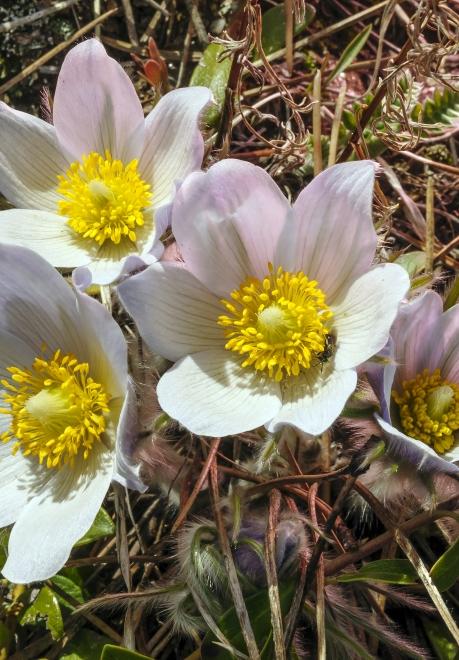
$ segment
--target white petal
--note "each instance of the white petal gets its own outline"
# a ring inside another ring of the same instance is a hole
[[[134,463],[133,456],[139,433],[139,426],[137,408],[137,400],[134,385],[131,379],[129,379],[127,393],[122,409],[117,432],[115,472],[114,471],[113,479],[124,486],[144,493],[147,487],[140,479],[140,464]]]
[[[209,89],[202,87],[190,87],[172,91],[163,96],[145,120],[145,139],[144,148],[139,164],[139,170],[145,180],[152,184],[153,200],[156,208],[171,201],[173,194],[175,181],[181,180],[189,173],[201,167],[204,151],[204,143],[199,127],[200,114],[205,106],[210,102],[211,96]]]
[[[394,356],[397,367],[395,382],[398,386],[402,381],[412,379],[426,368],[435,369],[439,364],[443,346],[443,334],[437,331],[443,308],[443,302],[438,293],[431,291],[427,291],[410,302],[404,302],[400,305],[398,313],[391,330],[391,334],[394,344]]]
[[[334,313],[333,326],[337,336],[337,347],[335,357],[335,364],[337,369],[348,369],[359,365],[383,348],[389,338],[389,332],[396,315],[400,302],[408,290],[410,285],[409,277],[405,270],[399,266],[392,264],[385,264],[374,268],[354,282],[350,287],[342,300],[332,307]]]
[[[88,242],[78,238],[68,225],[65,217],[46,211],[18,209],[13,209],[0,212],[0,239],[2,243],[21,246],[33,250],[53,266],[60,268],[71,268],[88,264],[91,259],[91,253],[87,248]]]
[[[95,39],[89,39],[72,48],[65,58],[58,77],[53,106],[53,119],[60,142],[75,160],[93,151],[103,154],[109,149],[112,156],[127,162],[139,156],[143,142],[144,128],[143,110],[132,83],[120,64],[107,55],[103,46]]]
[[[218,316],[223,313],[224,309],[214,294],[210,293],[192,274],[178,264],[163,262],[153,264],[143,272],[128,279],[118,287],[118,293],[124,306],[135,321],[141,335],[152,350],[169,359],[175,361],[188,354],[204,351],[213,348],[223,348],[225,341],[223,330],[217,323]]]
[[[101,383],[111,396],[113,398],[125,398],[128,378],[127,359],[127,345],[121,329],[104,306],[94,299],[82,293],[77,293],[76,298],[81,337],[85,343],[83,359],[90,365],[91,377],[97,382]]]
[[[0,330],[10,333],[23,341],[34,350],[36,355],[41,354],[43,342],[51,352],[60,347],[64,353],[71,352],[77,355],[85,347],[81,337],[81,327],[74,292],[61,275],[37,254],[25,248],[0,244]]]
[[[283,230],[276,255],[276,263],[291,271],[301,270],[309,277],[318,281],[320,287],[327,295],[327,302],[331,303],[345,292],[350,285],[368,269],[373,261],[377,239],[372,220],[372,203],[375,163],[368,161],[356,161],[333,166],[319,174],[300,194],[293,207],[293,213]]]
[[[450,462],[446,459],[446,454],[442,456],[438,454],[430,447],[426,444],[416,439],[409,437],[384,420],[379,415],[375,415],[376,420],[383,431],[387,443],[388,453],[394,457],[408,462],[415,466],[419,471],[427,473],[444,472],[442,473],[459,475],[459,467]]]
[[[230,292],[239,287],[248,276],[263,278],[268,274],[268,263],[272,262],[279,235],[285,223],[290,206],[278,187],[264,170],[247,162],[228,159],[216,163],[205,173],[194,173],[188,177],[177,192],[173,208],[172,228],[181,254],[188,269],[216,295],[227,297]]]
[[[19,584],[48,579],[59,571],[65,563],[73,546],[85,533],[91,525],[103,501],[109,486],[113,472],[113,458],[110,452],[105,451],[97,456],[93,451],[91,463],[82,461],[87,470],[77,478],[70,468],[62,468],[32,500],[28,503],[19,516],[12,530],[9,541],[8,558],[2,572],[9,581]]]
[[[429,365],[430,371],[440,366],[442,375],[446,379],[453,381],[451,382],[459,383],[459,304],[456,304],[440,316],[436,325],[433,329],[431,337],[432,351]],[[437,347],[435,352],[433,346]]]
[[[26,459],[20,451],[13,455],[12,450],[13,442],[6,443],[0,442],[0,528],[11,524],[16,521],[20,513],[34,493],[32,488],[30,487],[33,473],[33,466],[30,459]],[[0,414],[0,428],[2,433],[9,426],[9,417]]]
[[[347,400],[354,390],[357,382],[357,373],[351,369],[340,371],[333,370],[329,373],[322,373],[320,367],[310,369],[299,377],[289,379],[283,387],[282,397],[283,401],[281,409],[268,425],[270,431],[275,432],[285,425],[291,425],[311,435],[318,435],[330,427],[342,411]]]
[[[276,414],[280,407],[280,392],[278,384],[263,379],[251,369],[244,369],[224,351],[211,350],[186,357],[181,360],[160,379],[157,390],[159,402],[164,411],[195,434],[213,436],[224,436],[245,432],[263,425]]]
[[[58,143],[54,127],[40,119],[10,108],[5,103],[0,103],[0,191],[11,203],[20,208],[34,208],[55,211],[59,197],[56,192],[58,183],[57,176],[64,173],[68,167],[68,162],[63,155]]]

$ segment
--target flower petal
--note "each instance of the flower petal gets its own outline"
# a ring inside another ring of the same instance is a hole
[[[430,352],[430,361],[428,367],[432,370],[440,366],[443,378],[459,384],[459,304],[456,304],[444,313],[439,316],[437,324],[433,327],[431,336],[427,335],[430,340],[429,344]],[[428,334],[428,327],[424,330]]]
[[[113,479],[124,486],[144,493],[147,487],[140,479],[140,464],[133,462],[132,458],[136,443],[139,436],[139,426],[137,410],[137,402],[134,384],[130,378],[128,384],[127,393],[121,413],[118,428],[116,447],[116,457],[115,470]]]
[[[384,433],[384,436],[387,442],[387,450],[390,455],[401,460],[407,461],[415,466],[418,471],[428,473],[440,472],[452,475],[459,475],[459,467],[438,455],[431,447],[420,441],[404,434],[381,418],[379,415],[375,415],[376,420]]]
[[[272,262],[277,241],[289,210],[288,202],[270,176],[261,168],[242,161],[227,159],[214,164],[206,173],[194,173],[187,178],[177,193],[173,209],[172,227],[181,254],[188,269],[204,284],[217,295],[224,296],[241,285],[248,276],[263,278],[268,274],[268,262]]]
[[[205,87],[190,87],[171,91],[163,96],[145,120],[145,139],[143,152],[138,166],[144,180],[152,184],[153,204],[155,208],[170,202],[173,195],[175,181],[181,180],[191,172],[201,167],[204,153],[204,144],[199,125],[200,116],[204,108],[211,100],[210,90]]]
[[[91,259],[91,254],[87,248],[84,240],[78,239],[67,223],[65,217],[46,211],[19,209],[4,210],[0,215],[0,236],[2,243],[21,246],[33,250],[53,266],[60,268],[71,268],[87,264]]]
[[[56,190],[58,183],[57,176],[67,171],[68,163],[61,150],[57,140],[55,128],[37,117],[9,108],[6,104],[0,102],[0,192],[16,207],[42,209],[54,212],[57,208],[58,197]]]
[[[105,450],[97,455],[93,452],[91,465],[83,461],[75,466],[74,471],[68,467],[61,468],[34,497],[21,512],[12,530],[9,541],[8,558],[2,572],[7,579],[14,583],[19,584],[48,579],[60,570],[68,558],[73,545],[82,537],[92,524],[107,492],[113,472],[113,456]],[[86,471],[78,474],[78,469],[84,467]]]
[[[391,330],[391,335],[394,342],[394,356],[397,367],[395,378],[395,383],[400,385],[402,381],[412,379],[425,368],[435,369],[439,364],[442,348],[442,335],[435,331],[441,318],[443,306],[442,299],[436,292],[427,291],[410,302],[405,302],[400,305],[397,317]]]
[[[84,358],[91,367],[91,375],[95,381],[103,384],[113,398],[125,397],[128,379],[127,344],[121,329],[104,306],[94,299],[83,293],[76,293],[77,314],[79,318],[80,333],[85,343],[85,353]]]
[[[223,350],[209,350],[183,358],[162,376],[158,384],[157,393],[160,404],[164,411],[195,434],[211,436],[224,436],[245,432],[263,425],[276,414],[281,406],[279,384],[261,378],[260,375],[249,369],[244,369]]]
[[[292,219],[284,226],[276,256],[276,265],[281,265],[286,270],[294,271],[301,270],[309,277],[318,281],[320,287],[327,295],[327,302],[332,302],[346,291],[354,280],[362,275],[370,266],[374,257],[377,239],[372,220],[372,203],[375,163],[368,161],[357,161],[333,166],[318,175],[300,194],[294,205]]]
[[[139,157],[143,143],[144,125],[143,110],[132,83],[120,64],[108,56],[103,46],[95,39],[89,39],[72,48],[63,62],[57,82],[53,110],[53,119],[59,141],[75,160],[93,151],[103,154],[109,149],[113,158],[118,158],[126,162]]]
[[[118,293],[123,304],[138,326],[141,335],[151,349],[166,358],[175,361],[191,353],[195,353],[214,348],[223,348],[225,342],[223,330],[217,323],[218,316],[222,314],[223,308],[215,297],[190,273],[184,268],[173,263],[163,262],[154,264],[143,272],[128,279],[118,287]]]
[[[405,270],[399,266],[392,264],[385,264],[373,268],[353,283],[338,304],[332,307],[334,314],[333,327],[337,335],[337,347],[335,357],[335,364],[337,369],[348,369],[359,365],[383,348],[389,338],[389,332],[396,315],[401,300],[408,290],[410,285],[409,277]]]
[[[80,360],[85,356],[87,348],[81,330],[81,322],[74,292],[61,275],[36,253],[21,247],[0,244],[0,330],[11,334],[24,342],[38,355],[42,354],[43,343],[50,352],[59,349],[66,353],[74,353]]]
[[[351,369],[340,371],[335,370],[322,374],[321,367],[310,369],[301,376],[288,380],[283,389],[283,401],[281,409],[274,417],[267,427],[270,432],[277,432],[283,425],[291,425],[310,435],[319,435],[332,425],[341,412],[347,400],[355,389],[357,381],[357,373]]]

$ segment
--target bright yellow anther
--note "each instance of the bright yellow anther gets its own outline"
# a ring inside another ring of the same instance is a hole
[[[137,170],[137,159],[124,166],[120,160],[113,159],[107,150],[104,157],[95,152],[82,157],[82,161],[73,162],[64,176],[58,176],[59,184],[57,191],[63,198],[58,204],[58,210],[60,214],[67,217],[69,226],[83,237],[94,241],[101,246],[107,239],[118,245],[123,239],[135,243],[137,239],[136,230],[144,224],[144,211],[150,206],[152,197],[149,184],[145,183],[140,177]]]
[[[229,313],[218,318],[218,324],[223,327],[227,341],[225,348],[243,356],[242,367],[250,367],[263,372],[278,382],[286,377],[299,375],[301,371],[314,366],[313,358],[318,358],[325,350],[329,333],[329,322],[333,314],[326,304],[324,293],[320,290],[316,281],[309,280],[303,272],[290,273],[285,271],[280,267],[276,270],[269,264],[269,274],[262,280],[250,278],[243,282],[239,288],[231,293],[232,301],[224,300],[220,301]]]
[[[393,389],[392,396],[399,409],[400,420],[403,431],[408,435],[421,441],[434,448],[436,452],[443,453],[451,448],[455,442],[455,432],[459,430],[459,385],[443,380],[439,368],[431,373],[426,369],[412,380],[402,382],[401,393]]]
[[[1,381],[5,391],[2,395],[6,407],[0,409],[0,413],[11,416],[10,428],[0,436],[3,442],[14,440],[12,451],[14,455],[20,449],[25,456],[37,456],[40,463],[45,463],[48,468],[58,468],[66,464],[73,465],[76,456],[81,455],[84,459],[88,458],[95,443],[99,443],[106,428],[105,414],[109,412],[109,404],[110,396],[89,375],[89,364],[79,363],[73,355],[63,354],[58,350],[49,361],[39,356],[34,361],[30,369],[9,366],[10,377]]]

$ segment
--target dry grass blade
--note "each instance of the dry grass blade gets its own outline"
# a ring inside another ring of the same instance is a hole
[[[281,502],[281,496],[279,491],[274,489],[270,492],[268,522],[265,539],[265,561],[271,616],[274,646],[276,659],[281,660],[285,660],[286,656],[286,651],[283,638],[283,632],[282,613],[279,592],[276,563],[276,530],[278,522]]]
[[[5,22],[0,25],[0,33],[9,32],[14,30],[19,27],[22,27],[28,24],[49,16],[66,9],[77,3],[80,0],[64,0],[60,2],[56,2],[51,6],[20,18]]]

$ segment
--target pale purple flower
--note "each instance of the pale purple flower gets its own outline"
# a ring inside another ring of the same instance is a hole
[[[391,332],[391,339],[385,351],[387,358],[385,367],[371,369],[369,374],[370,380],[380,399],[381,413],[376,418],[385,438],[389,455],[413,464],[422,472],[442,472],[459,475],[459,467],[453,463],[459,460],[459,304],[444,312],[442,298],[434,291],[427,291],[413,300],[402,304]]]
[[[173,206],[172,227],[184,264],[156,263],[118,286],[120,297],[149,347],[176,364],[160,378],[157,391],[161,407],[194,433],[214,436],[235,434],[267,424],[271,432],[288,423],[314,435],[323,432],[337,418],[357,382],[356,368],[385,345],[399,303],[409,287],[408,275],[398,266],[389,264],[372,267],[377,239],[370,214],[375,166],[369,161],[341,164],[323,172],[300,194],[293,208],[267,173],[252,164],[228,159],[213,165],[207,173],[192,173],[180,187]]]
[[[102,503],[112,479],[140,490],[144,489],[138,477],[138,470],[125,459],[136,436],[136,400],[128,378],[126,342],[119,327],[101,304],[86,295],[75,292],[49,264],[29,249],[0,245],[0,527],[13,525],[9,541],[8,559],[1,573],[13,583],[23,583],[46,579],[55,574],[65,563],[73,546],[89,529]]]
[[[167,223],[166,209],[173,197],[176,182],[201,166],[204,146],[199,129],[199,115],[210,99],[208,88],[197,87],[175,90],[165,95],[146,118],[133,85],[121,66],[107,55],[102,45],[94,38],[75,46],[65,58],[58,78],[53,107],[53,125],[0,103],[0,190],[17,209],[2,212],[0,219],[0,239],[5,243],[16,244],[33,249],[54,266],[63,268],[88,267],[92,274],[75,273],[88,283],[108,284],[137,265],[154,261],[161,251],[160,236]]]

